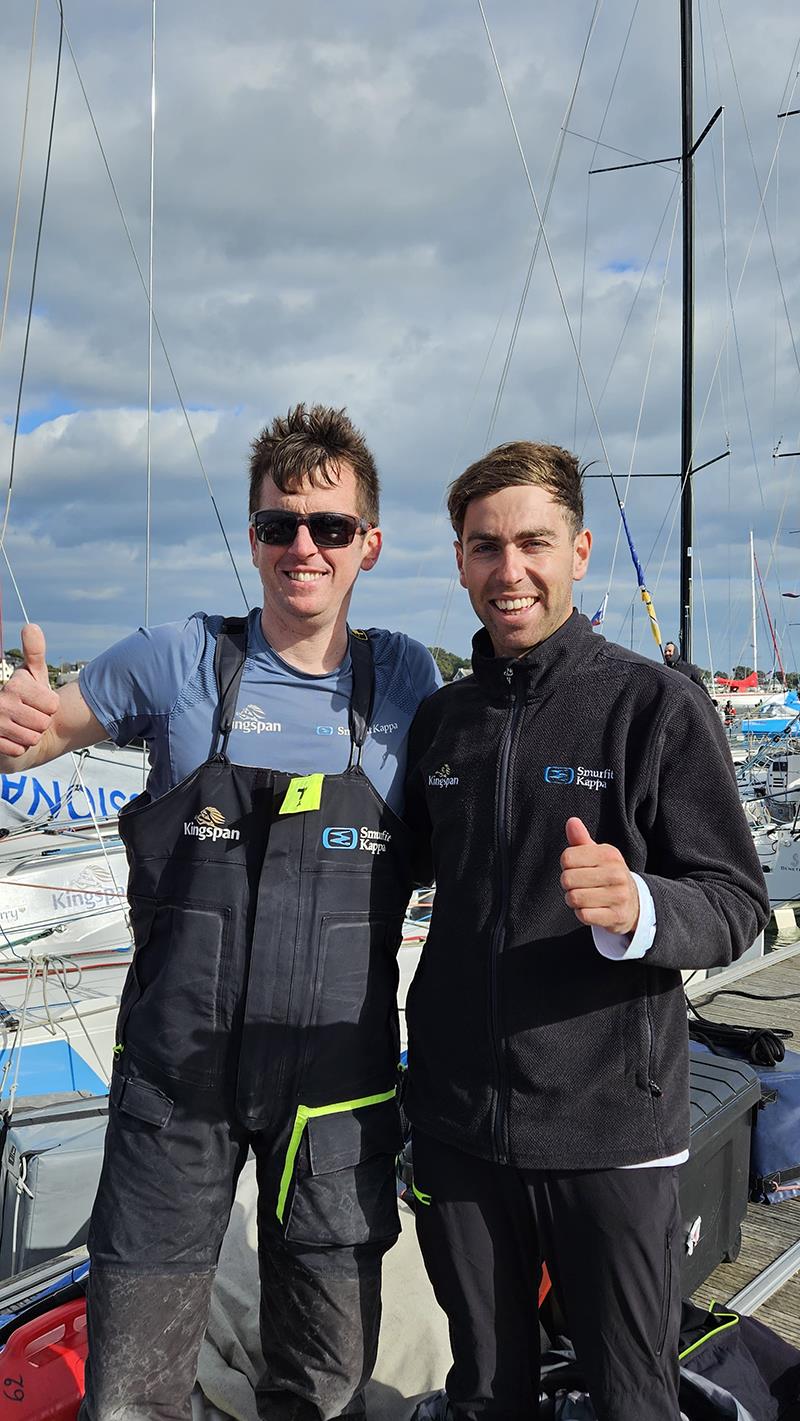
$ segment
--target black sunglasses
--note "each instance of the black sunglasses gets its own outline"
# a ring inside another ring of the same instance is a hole
[[[284,509],[264,509],[252,514],[249,521],[259,542],[273,546],[288,546],[292,544],[301,525],[306,526],[313,541],[319,547],[329,548],[344,547],[352,543],[357,532],[366,533],[373,525],[366,520],[352,515],[330,512],[313,512],[304,516]]]

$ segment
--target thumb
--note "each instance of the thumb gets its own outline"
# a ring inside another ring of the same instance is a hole
[[[42,684],[49,687],[49,679],[45,653],[46,647],[44,634],[41,628],[36,624],[27,624],[23,627],[21,636],[25,667],[34,678]]]
[[[573,847],[588,845],[594,842],[588,830],[580,818],[572,817],[566,821],[566,835],[568,846]]]

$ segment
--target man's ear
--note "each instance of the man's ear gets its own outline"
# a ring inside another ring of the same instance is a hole
[[[584,578],[588,569],[592,540],[591,532],[587,529],[583,529],[576,536],[574,546],[573,579],[577,581]]]
[[[459,539],[454,540],[454,547],[460,583],[465,588],[466,584],[463,566],[463,560],[464,556],[463,547]]]
[[[257,549],[257,541],[254,529],[251,524],[248,529],[249,540],[251,553],[251,559],[253,565],[257,565],[257,559],[256,555]]]
[[[378,560],[382,547],[382,531],[376,527],[369,530],[364,539],[362,558],[360,565],[360,570],[369,571],[374,567]]]

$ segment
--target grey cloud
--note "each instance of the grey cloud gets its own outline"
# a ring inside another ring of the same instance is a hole
[[[247,442],[265,420],[300,397],[347,405],[375,447],[383,477],[387,553],[358,596],[373,620],[402,606],[408,629],[429,640],[436,634],[451,577],[450,534],[439,512],[445,482],[482,448],[536,225],[476,5],[309,0],[301,7],[172,2],[159,8],[155,306],[244,577],[248,577],[244,519]],[[146,306],[71,65],[66,54],[23,410],[79,410],[66,429],[52,420],[20,441],[9,554],[42,617],[52,607],[65,655],[93,648],[141,617]],[[714,456],[730,437],[733,459],[697,477],[697,538],[712,629],[727,650],[742,633],[747,531],[752,523],[764,567],[785,499],[791,462],[771,460],[775,440],[796,448],[797,369],[782,312],[775,318],[775,277],[762,220],[735,306],[747,401],[761,481],[759,492],[733,338],[711,383],[727,317],[717,193],[722,191],[722,130],[719,123],[697,158],[697,461]],[[592,395],[598,397],[674,178],[650,169],[587,178],[591,144],[568,135],[547,226],[572,323],[579,328],[588,188],[590,198],[582,350]],[[238,596],[163,359],[157,350],[154,368],[154,613],[183,615],[212,597],[234,608]],[[67,9],[71,35],[142,264],[147,256],[149,38],[146,11],[74,0]],[[487,10],[539,200],[588,24],[588,9],[497,0]],[[494,440],[531,435],[573,442],[576,364],[543,248],[538,259]],[[653,157],[677,151],[677,18],[667,6],[639,8],[602,135],[605,142]],[[724,101],[728,262],[734,289],[750,244],[758,197],[719,17],[703,10],[696,65],[697,128]],[[783,0],[766,0],[755,28],[746,10],[725,15],[762,183],[774,152],[783,86],[796,35]],[[10,320],[0,358],[3,414],[13,414],[55,56],[53,15],[43,8]],[[628,470],[671,226],[671,209],[600,409],[600,425],[616,472]],[[675,471],[679,461],[679,248],[675,244],[634,466]],[[663,557],[677,483],[634,481],[627,507],[652,582],[665,630],[677,629],[675,532]],[[9,140],[0,155],[0,230],[10,230],[32,5],[20,4],[8,16],[0,117]],[[598,134],[633,4],[601,11],[570,127],[591,136]],[[787,132],[780,158],[780,212],[768,201],[789,307],[796,324],[800,266],[794,244],[800,154]],[[587,483],[587,506],[597,539],[583,609],[593,611],[606,591],[618,518],[608,482]],[[617,558],[608,627],[628,641],[634,577],[624,547]],[[443,636],[463,652],[474,623],[465,594],[457,590]],[[601,457],[585,394],[579,391],[575,443],[588,460]],[[781,537],[776,574],[791,584],[797,568],[796,538]],[[649,651],[646,622],[637,608],[633,642]],[[7,468],[8,424],[0,427],[0,468]],[[594,164],[625,160],[599,148]]]

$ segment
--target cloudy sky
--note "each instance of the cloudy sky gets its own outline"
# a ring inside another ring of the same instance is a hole
[[[525,436],[564,444],[605,466],[546,249],[540,244],[523,310],[519,311],[539,225],[477,0],[296,0],[291,4],[246,0],[157,0],[154,307],[188,422],[157,337],[153,362],[151,622],[243,605],[200,468],[210,479],[249,599],[259,598],[245,540],[247,444],[265,422],[298,400],[346,405],[374,448],[383,479],[384,556],[355,594],[353,621],[395,626],[464,654],[475,624],[464,592],[453,587],[451,537],[442,509],[443,486],[488,444]],[[140,622],[144,614],[148,308],[98,138],[143,272],[148,268],[151,0],[64,0],[65,40],[5,551],[29,614],[46,628],[50,660],[89,656]],[[680,433],[680,190],[676,163],[589,176],[590,167],[675,155],[680,146],[678,5],[658,0],[484,0],[485,11],[538,202],[542,207],[557,163],[545,228],[607,451],[622,489],[628,472],[676,476],[632,480],[625,505],[666,638],[678,631],[678,512]],[[772,454],[800,449],[800,247],[800,116],[779,121],[778,112],[800,106],[797,0],[763,0],[756,10],[732,0],[700,0],[695,12],[695,133],[720,105],[725,108],[696,158],[697,280],[696,463],[731,454],[696,477],[694,659],[709,665],[706,613],[715,665],[751,664],[749,534],[751,528],[788,670],[798,665],[800,604],[780,594],[800,590],[798,460]],[[58,4],[40,0],[17,232],[0,357],[0,491],[8,481],[58,48]],[[636,589],[608,478],[587,482],[587,519],[596,541],[582,608],[591,615],[608,591],[607,635],[654,654]],[[5,297],[18,179],[35,0],[5,8],[0,91],[0,278]],[[20,604],[1,566],[5,645],[18,643]],[[764,615],[759,616],[759,666],[772,665]]]

